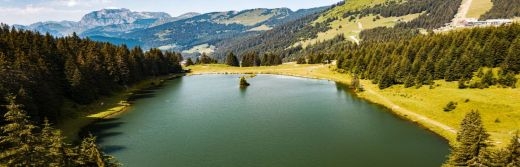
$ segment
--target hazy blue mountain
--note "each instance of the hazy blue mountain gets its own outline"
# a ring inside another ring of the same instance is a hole
[[[112,25],[126,25],[127,28],[134,25],[138,27],[147,26],[152,25],[156,20],[167,18],[172,18],[169,14],[162,12],[135,12],[128,9],[104,9],[99,11],[95,11],[85,15],[79,22],[79,26],[83,28],[88,29],[95,27],[107,26]]]
[[[77,26],[77,22],[67,21],[56,22],[54,21],[50,21],[46,22],[38,22],[27,26],[21,25],[15,25],[13,26],[19,29],[24,29],[41,32],[42,33],[48,33],[54,36],[63,36],[74,33],[74,28]]]
[[[151,27],[161,25],[167,23],[176,21],[186,19],[200,15],[200,13],[192,12],[188,12],[190,13],[187,13],[180,15],[176,17],[164,18],[160,18],[151,25]]]
[[[191,13],[179,16],[180,17],[172,17],[168,14],[163,12],[137,12],[126,9],[103,9],[98,11],[94,11],[83,16],[81,20],[77,22],[69,21],[54,22],[54,21],[35,23],[27,26],[19,25],[14,26],[21,29],[26,29],[36,31],[43,33],[49,33],[55,36],[64,36],[69,35],[75,32],[82,37],[99,36],[116,37],[123,33],[127,33],[139,29],[143,29],[173,21],[188,18],[197,14]]]
[[[64,36],[72,34],[74,32],[82,37],[87,37],[93,40],[108,42],[116,44],[125,44],[129,46],[140,46],[146,49],[157,47],[164,50],[184,51],[185,54],[212,53],[215,49],[215,44],[233,38],[256,35],[280,25],[314,13],[321,12],[327,8],[323,7],[295,11],[285,8],[267,9],[261,8],[238,11],[215,12],[203,14],[195,13],[187,13],[176,17],[172,17],[168,14],[163,12],[137,12],[126,9],[104,9],[86,14],[80,21],[76,22],[69,21],[55,22],[42,22],[36,23],[26,26],[16,25],[17,28],[32,30],[44,33],[49,33],[55,36]]]
[[[185,53],[199,52],[212,52],[215,44],[227,39],[258,34],[271,29],[281,24],[289,22],[308,15],[312,13],[320,12],[326,9],[324,6],[323,8],[317,8],[294,11],[287,8],[267,9],[262,8],[239,11],[215,12],[198,15],[187,19],[176,21],[145,29],[136,31],[122,35],[121,38],[128,39],[134,39],[142,42],[144,48],[158,47],[165,50],[185,51]]]

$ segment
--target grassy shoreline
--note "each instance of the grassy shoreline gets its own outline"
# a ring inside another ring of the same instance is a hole
[[[450,144],[454,144],[457,130],[461,121],[466,113],[472,110],[479,110],[483,116],[484,124],[490,134],[494,145],[498,147],[503,147],[508,144],[509,140],[516,130],[520,130],[520,104],[516,104],[520,99],[520,89],[500,88],[493,87],[486,89],[458,89],[456,82],[436,81],[436,86],[431,87],[425,86],[419,89],[409,88],[405,88],[401,85],[393,86],[389,88],[382,90],[368,80],[362,80],[361,83],[365,88],[364,92],[356,93],[357,96],[376,104],[381,105],[389,109],[396,115],[406,120],[412,121],[420,126],[441,136],[450,142]],[[300,65],[293,63],[289,63],[278,66],[266,67],[231,67],[224,65],[202,65],[190,66],[191,71],[190,75],[213,74],[270,74],[329,80],[349,85],[352,79],[349,75],[336,72],[334,65]],[[460,103],[454,111],[449,112],[445,112],[441,109],[450,101],[454,101]]]
[[[494,145],[501,147],[507,145],[514,132],[520,128],[520,102],[520,89],[509,89],[492,87],[487,89],[457,89],[457,82],[436,81],[436,86],[432,87],[424,86],[418,89],[410,88],[404,88],[401,84],[382,90],[368,80],[362,80],[361,84],[365,87],[365,92],[355,93],[358,97],[387,108],[394,114],[406,120],[411,121],[422,127],[439,135],[447,140],[452,144],[455,140],[457,130],[461,121],[466,113],[474,109],[481,111],[485,127],[489,132]],[[170,78],[177,77],[182,75],[171,75],[148,79],[112,96],[103,98],[90,105],[82,106],[74,109],[78,115],[70,116],[57,124],[67,138],[72,141],[76,140],[82,128],[98,120],[110,118],[126,111],[130,105],[125,100],[129,98],[132,92],[148,88],[154,83],[159,83]],[[349,85],[352,79],[349,75],[337,72],[334,65],[301,65],[293,63],[288,63],[279,66],[263,67],[232,67],[220,64],[190,66],[191,73],[186,75],[221,74],[268,74],[292,76],[305,78],[329,80]],[[454,101],[460,104],[455,110],[450,112],[445,112],[441,109],[450,101]]]
[[[108,97],[103,97],[88,105],[76,105],[69,103],[65,105],[64,110],[66,110],[70,113],[75,113],[75,115],[70,115],[66,116],[56,124],[57,128],[61,130],[68,141],[78,141],[78,135],[83,128],[95,122],[95,121],[112,118],[126,111],[132,105],[126,100],[130,97],[137,91],[150,88],[162,83],[166,80],[177,77],[183,76],[185,74],[173,74],[171,75],[161,76],[147,79],[131,86],[124,90],[119,91]]]

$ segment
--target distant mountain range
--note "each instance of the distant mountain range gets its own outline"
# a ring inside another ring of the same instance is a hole
[[[102,41],[118,44],[125,44],[130,47],[137,46],[147,49],[156,47],[165,50],[184,51],[185,54],[207,52],[211,53],[215,48],[215,44],[227,39],[245,36],[257,35],[264,31],[269,30],[277,26],[306,16],[312,14],[324,11],[328,7],[322,7],[318,8],[305,9],[294,11],[287,8],[267,9],[262,8],[239,11],[215,12],[203,14],[195,13],[188,13],[175,17],[163,12],[137,12],[126,9],[104,9],[86,14],[79,22],[69,21],[64,21],[58,22],[52,21],[35,23],[27,26],[19,25],[13,25],[17,28],[47,33],[58,37],[71,35],[75,32],[79,37],[87,37],[93,40]]]
[[[98,11],[96,11],[86,14],[79,22],[67,21],[56,22],[52,21],[35,23],[27,26],[19,25],[15,25],[15,27],[25,29],[37,31],[44,33],[49,33],[52,35],[60,37],[70,35],[74,32],[84,37],[88,36],[101,35],[114,36],[114,34],[118,34],[138,29],[142,29],[166,23],[199,15],[198,13],[190,13],[182,15],[178,17],[171,17],[169,14],[161,12],[134,12],[124,8],[122,9],[105,9]]]

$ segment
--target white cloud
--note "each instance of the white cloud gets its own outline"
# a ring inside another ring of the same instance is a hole
[[[77,5],[79,3],[75,0],[68,0],[67,3],[68,8],[69,7],[73,7]]]
[[[41,6],[28,5],[20,8],[14,7],[0,7],[0,13],[4,13],[0,17],[0,22],[11,24],[21,24],[25,25],[41,21],[52,21],[73,20],[78,21],[83,15],[86,12],[82,10],[59,10],[52,8]]]
[[[47,0],[49,1],[44,1],[27,4],[23,6],[19,6],[12,4],[10,5],[8,4],[4,6],[0,4],[0,22],[10,24],[23,24],[25,25],[41,21],[60,21],[64,20],[75,21],[79,21],[81,17],[89,12],[101,9],[110,6],[118,6],[113,0]],[[0,2],[5,1],[13,1],[11,0],[0,0]]]
[[[115,3],[111,0],[54,0],[49,3],[50,5],[48,6],[61,7],[59,6],[64,7],[72,8],[70,7],[77,8],[87,8],[98,7],[103,6],[108,4],[112,4]],[[46,4],[41,4],[44,5]]]

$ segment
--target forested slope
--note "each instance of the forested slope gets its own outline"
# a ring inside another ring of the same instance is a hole
[[[278,26],[273,29],[258,35],[256,34],[246,35],[242,37],[226,40],[216,44],[218,49],[214,54],[215,58],[223,59],[227,53],[232,52],[240,55],[251,52],[261,53],[268,52],[279,54],[301,38],[311,38],[319,32],[328,29],[326,24],[311,25],[310,23],[319,17],[320,11],[295,20]],[[298,48],[291,50],[299,50]]]
[[[520,0],[492,0],[493,6],[490,10],[483,15],[480,19],[484,20],[489,19],[505,19],[509,18],[520,17]]]
[[[12,29],[6,25],[1,25],[0,33],[0,106],[6,104],[5,96],[16,96],[16,104],[21,104],[23,110],[27,111],[32,119],[40,121],[46,118],[54,120],[65,114],[59,111],[65,101],[71,101],[77,104],[89,104],[100,97],[108,95],[127,86],[150,77],[183,71],[178,62],[183,58],[179,54],[168,52],[164,54],[159,50],[153,49],[145,53],[139,48],[129,49],[125,46],[117,46],[106,43],[94,42],[88,39],[81,39],[75,35],[69,37],[55,38],[49,35],[42,35],[29,31]],[[5,114],[5,108],[0,108],[0,115]]]
[[[409,21],[397,21],[393,28],[382,24],[380,28],[370,29],[365,29],[359,33],[362,40],[365,41],[371,40],[380,41],[397,38],[414,36],[419,34],[419,29],[428,29],[430,30],[441,27],[452,20],[462,0],[421,0],[399,1],[390,0],[381,2],[375,2],[369,1],[358,0],[350,2],[342,2],[335,5],[328,10],[322,13],[318,13],[281,26],[257,36],[250,36],[230,41],[221,42],[218,46],[217,57],[223,58],[226,53],[233,52],[239,55],[250,52],[256,52],[261,54],[267,52],[278,54],[288,62],[312,52],[306,51],[298,42],[317,38],[318,33],[325,32],[335,29],[342,29],[341,24],[337,27],[331,27],[331,24],[344,20],[354,21],[371,16],[376,16],[374,19],[375,25],[378,18],[397,17],[401,17],[413,14],[419,14],[418,17]],[[305,49],[318,50],[311,47],[322,46],[321,42],[333,43],[329,41],[342,42],[336,38],[332,37],[323,40]],[[338,36],[345,36],[339,32]]]
[[[481,88],[497,84],[508,87],[514,87],[516,82],[515,74],[520,73],[520,24],[515,24],[508,26],[470,29],[451,32],[446,34],[422,35],[407,39],[397,39],[386,42],[369,42],[359,46],[349,45],[346,52],[339,53],[337,67],[358,75],[362,78],[369,79],[378,84],[380,88],[385,88],[395,84],[405,84],[406,87],[433,84],[434,80],[441,79],[452,81],[459,80],[461,89],[467,86]],[[501,68],[497,75],[488,71],[483,75],[482,67]],[[477,83],[469,82],[479,70],[478,77],[483,79]]]

